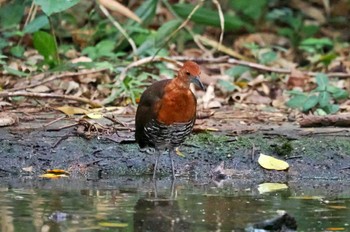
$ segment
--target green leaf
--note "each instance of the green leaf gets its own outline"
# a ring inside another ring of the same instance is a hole
[[[192,16],[191,21],[195,22],[196,23],[205,25],[209,26],[220,27],[220,19],[217,11],[212,10],[201,7]],[[248,24],[243,21],[238,17],[236,16],[226,15],[224,16],[225,22],[224,21],[225,30],[238,30],[243,28],[244,27],[248,27]],[[187,18],[195,6],[190,4],[184,4],[180,3],[182,4],[176,4],[172,6],[174,10],[179,16],[183,18]]]
[[[80,0],[34,0],[34,2],[35,4],[40,6],[45,14],[48,16],[53,15],[51,14],[56,13],[64,11],[77,4]]]
[[[21,58],[22,58],[25,51],[24,47],[19,45],[17,46],[15,46],[10,49],[11,54],[16,57]]]
[[[272,62],[276,60],[277,56],[277,53],[273,51],[267,51],[269,52],[265,52],[260,55],[259,59],[262,64],[267,64]]]
[[[320,91],[325,91],[327,86],[328,86],[329,82],[328,76],[322,73],[318,73],[316,76],[316,82],[318,86],[317,90],[318,89]]]
[[[340,89],[341,91],[341,89],[332,85],[328,85],[326,88],[326,91],[332,94],[333,94],[339,91]]]
[[[225,71],[225,75],[226,74],[233,77],[238,77],[242,75],[244,73],[251,70],[250,69],[250,68],[245,66],[237,65],[239,66],[235,66]]]
[[[322,91],[321,93],[320,91],[319,98],[318,102],[321,108],[322,108],[328,105],[329,103],[330,105],[330,101],[331,97],[329,93],[325,91]]]
[[[324,116],[328,114],[322,109],[318,108],[317,108],[314,113],[316,114],[314,115]]]
[[[146,25],[150,23],[154,17],[156,12],[156,9],[158,4],[158,0],[150,0],[143,2],[141,5],[135,12],[139,17],[142,21],[143,25]],[[133,20],[130,20],[131,23],[128,24],[134,24],[137,23]]]
[[[34,33],[33,39],[33,43],[35,48],[40,54],[44,56],[45,62],[51,66],[57,65],[59,63],[57,50],[54,37],[50,34],[46,32],[42,31],[39,31]]]
[[[287,106],[293,108],[301,108],[306,100],[307,100],[307,96],[303,95],[297,95],[293,97],[288,101],[286,103]]]
[[[16,76],[23,77],[27,76],[28,74],[25,73],[15,69],[11,68],[8,66],[3,66],[4,70],[11,74]]]
[[[293,95],[301,95],[306,97],[306,94],[299,90],[291,90],[287,92],[288,94]]]
[[[308,111],[317,105],[318,101],[318,96],[314,95],[312,95],[308,97],[306,101],[305,101],[303,105],[302,110],[304,112]]]
[[[136,53],[137,55],[141,55],[146,53],[150,51],[151,48],[158,48],[164,45],[164,43],[167,38],[172,32],[178,28],[182,21],[180,20],[171,20],[162,25],[155,33],[149,35],[145,40],[139,47]]]
[[[18,25],[21,21],[24,14],[24,9],[25,11],[26,4],[23,3],[23,0],[17,0],[10,4],[3,4],[0,8],[0,27],[4,28]]]
[[[41,29],[49,25],[49,21],[47,16],[46,15],[42,15],[36,18],[28,24],[25,27],[23,31],[25,33],[26,33],[30,34],[40,30]]]
[[[174,20],[171,20],[163,24],[157,31],[155,35],[156,37],[156,42],[158,47],[162,45],[163,44],[158,44],[164,42],[165,38],[166,38],[174,31],[179,27],[182,22],[182,20],[178,19]]]
[[[333,114],[339,111],[339,105],[335,104],[330,104],[323,108],[323,110],[328,114]]]
[[[323,49],[328,48],[333,48],[333,43],[330,39],[326,38],[307,38],[301,42],[299,48],[308,52],[313,53],[320,51],[320,53]]]
[[[332,95],[335,100],[339,100],[348,98],[349,96],[349,94],[346,90],[340,89],[338,91],[333,94]]]
[[[252,19],[256,20],[259,19],[263,12],[264,14],[265,12],[264,10],[267,5],[268,0],[263,0],[255,1],[253,5],[252,2],[245,0],[235,0],[233,1],[229,1],[229,2],[234,9],[240,11],[245,15]]]
[[[222,91],[229,92],[233,92],[236,88],[236,87],[232,82],[225,80],[218,80],[218,85],[224,90]]]

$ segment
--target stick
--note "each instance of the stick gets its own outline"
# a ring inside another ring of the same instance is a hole
[[[289,74],[293,71],[291,69],[287,69],[271,67],[251,62],[239,60],[233,58],[229,58],[229,56],[225,56],[213,58],[192,58],[181,56],[174,56],[169,58],[175,60],[179,61],[183,61],[190,60],[195,61],[198,63],[226,63],[245,66],[255,69],[264,71],[269,72],[280,73],[285,74]],[[327,76],[332,77],[346,78],[350,77],[350,73],[331,72],[333,73],[325,73]],[[316,72],[301,72],[305,75],[311,76],[315,76],[320,73]]]
[[[37,86],[42,85],[55,80],[63,78],[76,76],[83,75],[91,74],[105,71],[108,69],[106,68],[102,69],[94,70],[90,70],[82,72],[69,72],[61,74],[55,74],[49,77],[46,78],[44,77],[49,74],[45,73],[41,73],[32,77],[33,78],[37,78],[39,77],[44,78],[46,79],[42,81],[35,84],[33,84],[26,86],[15,88],[9,89],[5,91],[8,92],[12,92],[26,89],[31,88],[33,88]]]
[[[38,98],[55,98],[60,99],[71,100],[85,103],[90,105],[95,108],[102,107],[102,105],[101,104],[94,101],[90,100],[86,98],[79,97],[67,95],[54,94],[50,93],[34,93],[23,91],[17,91],[15,92],[0,92],[0,97],[16,97],[21,96],[25,97]]]
[[[299,123],[301,127],[316,127],[329,126],[348,127],[350,126],[350,115],[348,112],[347,114],[331,115],[321,116],[317,116],[313,115],[303,116],[301,120],[299,120]]]

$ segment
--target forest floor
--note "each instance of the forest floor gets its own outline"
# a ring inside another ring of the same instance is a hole
[[[197,120],[193,135],[179,148],[184,157],[174,154],[175,165],[178,178],[203,178],[217,181],[234,179],[258,183],[265,182],[289,182],[322,181],[339,183],[333,191],[340,192],[339,188],[348,189],[350,182],[350,129],[338,127],[302,128],[296,123],[281,118],[277,120],[279,113],[260,112],[258,117],[247,119],[247,114],[230,106],[216,111],[212,116]],[[114,118],[114,122],[105,118],[92,122],[79,116],[67,117],[55,111],[34,109],[31,114],[17,114],[18,120],[16,125],[0,128],[0,179],[15,178],[37,179],[49,169],[62,169],[70,173],[70,178],[88,180],[148,176],[152,174],[155,156],[140,151],[133,138],[134,118],[134,113],[120,114]],[[290,166],[287,171],[273,171],[262,168],[257,161],[261,153],[285,160]],[[168,178],[171,172],[169,157],[164,155],[160,159],[159,177]]]

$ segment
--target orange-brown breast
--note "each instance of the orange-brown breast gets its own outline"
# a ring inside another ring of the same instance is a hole
[[[165,93],[161,101],[158,102],[155,108],[156,112],[158,112],[157,119],[160,122],[169,125],[173,123],[188,122],[192,120],[196,117],[196,99],[194,95],[189,88],[177,88],[170,84],[165,87]]]

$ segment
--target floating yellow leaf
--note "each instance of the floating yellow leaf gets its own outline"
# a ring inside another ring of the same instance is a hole
[[[285,170],[289,168],[289,164],[286,162],[282,160],[277,159],[271,156],[265,155],[261,153],[259,158],[258,161],[258,162],[263,168],[271,170]]]
[[[88,110],[82,108],[69,106],[67,105],[59,107],[55,108],[60,111],[69,116],[73,115],[77,115],[89,113]]]
[[[330,227],[325,229],[327,230],[325,231],[345,231],[345,228],[343,227]]]
[[[347,209],[347,207],[346,206],[338,205],[330,205],[327,207],[334,209]]]
[[[127,223],[123,223],[111,222],[101,222],[100,221],[99,226],[103,227],[107,227],[122,228],[127,227],[128,225]]]
[[[260,194],[272,192],[281,190],[288,189],[288,186],[286,184],[280,183],[264,183],[259,185],[258,190]]]

